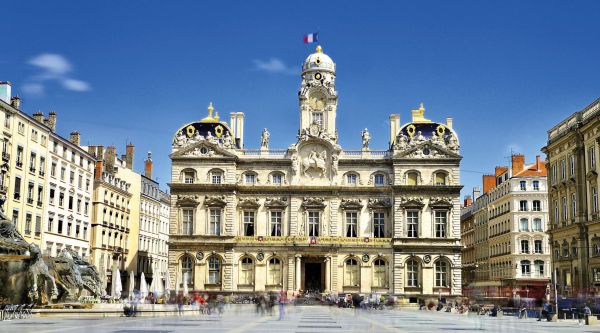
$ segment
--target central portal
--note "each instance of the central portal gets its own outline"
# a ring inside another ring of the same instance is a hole
[[[319,292],[319,293],[323,291],[324,279],[323,263],[322,260],[315,259],[317,260],[310,260],[304,263],[304,290],[310,292]]]

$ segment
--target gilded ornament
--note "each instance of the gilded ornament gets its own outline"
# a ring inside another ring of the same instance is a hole
[[[410,138],[411,136],[411,139],[414,135],[416,131],[416,127],[412,124],[411,124],[407,126],[406,131]]]
[[[192,125],[190,125],[186,127],[186,133],[188,137],[192,137],[194,134],[196,130],[194,126]]]
[[[444,126],[440,124],[440,125],[437,126],[436,130],[439,137],[443,137],[445,130],[446,129],[445,126]]]
[[[224,129],[223,128],[221,125],[219,125],[215,127],[215,132],[216,136],[220,138],[223,134]]]

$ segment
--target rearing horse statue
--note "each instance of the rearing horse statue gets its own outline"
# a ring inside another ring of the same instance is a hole
[[[302,160],[302,174],[306,176],[306,170],[313,168],[318,170],[320,174],[320,178],[324,176],[327,167],[325,167],[327,155],[326,151],[324,151],[319,154],[314,150],[307,157]]]

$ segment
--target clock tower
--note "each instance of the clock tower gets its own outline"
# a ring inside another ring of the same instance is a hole
[[[310,130],[311,127],[319,126],[321,132],[326,133],[337,142],[337,132],[335,124],[338,97],[335,88],[335,64],[331,58],[323,52],[321,46],[317,46],[315,53],[309,55],[302,65],[301,86],[299,93],[300,119],[300,133]]]

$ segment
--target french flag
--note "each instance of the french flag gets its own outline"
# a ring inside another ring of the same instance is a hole
[[[309,43],[313,43],[318,42],[318,33],[310,33],[312,34],[305,35],[303,41],[304,39],[304,43],[308,44]]]

